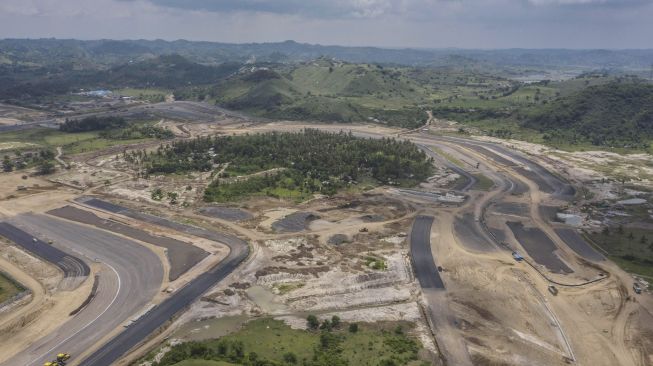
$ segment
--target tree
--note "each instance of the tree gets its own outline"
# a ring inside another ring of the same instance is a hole
[[[320,329],[327,330],[325,331],[330,331],[332,330],[332,326],[331,322],[327,319],[325,319],[322,323],[320,327]]]
[[[629,232],[627,237],[629,237],[627,238],[632,240],[633,238],[634,240],[634,236],[633,232]]]
[[[390,359],[383,359],[385,360],[381,360],[378,365],[381,366],[397,366],[397,364],[394,360]]]
[[[14,165],[9,158],[9,156],[5,155],[2,163],[3,165],[3,171],[5,172],[9,172],[13,171]]]
[[[647,238],[643,233],[642,236],[640,238],[640,243],[642,244],[646,244],[647,242]]]
[[[602,234],[606,236],[609,236],[610,232],[609,228],[608,227],[604,227],[602,230]]]
[[[341,320],[340,319],[337,315],[333,315],[331,321],[331,326],[334,328],[338,328],[340,325]]]
[[[625,234],[624,233],[624,230],[623,225],[619,225],[617,229],[617,233],[621,235]]]
[[[164,193],[161,188],[156,188],[151,194],[151,198],[156,201],[160,201],[164,197]]]
[[[170,204],[175,204],[177,203],[178,195],[176,192],[167,192],[167,196],[169,200]]]
[[[348,329],[350,333],[357,333],[359,328],[357,323],[352,323],[350,324]]]
[[[319,325],[320,325],[319,321],[316,316],[311,314],[307,316],[307,324],[309,329],[314,329],[312,330],[318,329]]]
[[[284,354],[283,357],[284,362],[291,364],[296,364],[297,362],[297,357],[294,353],[290,352],[288,352]]]
[[[42,175],[48,175],[54,173],[55,169],[55,168],[54,164],[50,161],[43,161],[38,165],[37,170],[37,174]]]

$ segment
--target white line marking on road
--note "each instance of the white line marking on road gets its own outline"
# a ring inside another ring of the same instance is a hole
[[[83,331],[99,319],[103,315],[106,313],[116,300],[120,292],[121,288],[121,279],[119,274],[114,267],[106,263],[103,263],[113,270],[116,275],[118,279],[118,288],[112,300],[104,310],[96,317],[82,328],[68,337],[59,343],[43,354],[29,362],[26,366],[30,366],[40,359],[46,356],[51,352],[61,345],[77,335],[78,334]]]

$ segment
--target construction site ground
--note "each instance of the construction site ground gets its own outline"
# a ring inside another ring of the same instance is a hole
[[[213,179],[206,174],[141,178],[118,151],[61,157],[71,167],[50,177],[34,176],[33,172],[3,173],[0,195],[0,221],[17,225],[41,240],[83,259],[90,267],[90,274],[74,288],[61,289],[63,275],[57,267],[5,240],[0,241],[0,267],[31,292],[8,310],[0,312],[0,331],[11,336],[0,339],[0,365],[36,365],[59,351],[74,354],[69,365],[79,365],[107,342],[229,256],[228,244],[121,211],[114,211],[85,203],[90,196],[131,210],[243,240],[249,246],[248,258],[162,328],[116,363],[124,366],[146,354],[161,356],[176,341],[216,338],[234,331],[249,320],[265,316],[280,320],[297,329],[305,328],[308,313],[323,318],[337,315],[345,322],[409,322],[433,364],[647,365],[653,363],[653,299],[648,289],[638,295],[632,291],[634,277],[597,252],[581,237],[560,232],[578,229],[550,220],[545,207],[573,208],[580,199],[564,189],[585,186],[596,191],[594,199],[617,194],[617,188],[596,181],[601,163],[634,164],[619,156],[591,153],[563,153],[523,142],[453,136],[451,129],[409,132],[376,125],[321,125],[292,122],[263,122],[223,116],[214,120],[163,122],[175,127],[179,139],[212,134],[236,134],[275,131],[295,131],[308,127],[332,131],[349,130],[360,137],[409,139],[436,156],[436,175],[415,190],[428,193],[422,196],[383,186],[361,193],[342,192],[332,197],[318,196],[300,203],[261,196],[222,206],[208,205],[202,201],[203,188]],[[411,252],[413,240],[426,240],[427,250],[419,256],[431,255],[436,273],[422,273]],[[179,193],[178,203],[151,198],[153,189]],[[439,276],[443,285],[426,287],[419,276]],[[420,216],[433,223],[426,231],[413,230]],[[448,193],[465,198],[459,202],[436,199]],[[91,296],[96,275],[104,291]],[[469,176],[488,179],[484,185],[470,184]],[[103,329],[102,337],[89,337],[91,329]],[[127,268],[136,255],[139,271]],[[638,169],[646,186],[647,167]],[[190,105],[183,105],[175,113],[189,113]],[[80,313],[70,314],[91,298]],[[139,277],[132,284],[118,280]],[[516,262],[513,251],[526,258]],[[193,112],[208,116],[212,109]],[[76,331],[61,332],[64,326]]]

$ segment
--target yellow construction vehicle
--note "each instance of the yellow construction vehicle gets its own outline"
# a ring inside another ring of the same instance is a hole
[[[71,358],[70,354],[64,353],[60,353],[56,355],[56,360],[44,363],[44,366],[64,366],[66,365],[66,361]]]

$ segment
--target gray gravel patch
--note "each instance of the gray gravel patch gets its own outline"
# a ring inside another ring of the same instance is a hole
[[[520,203],[504,202],[497,202],[491,206],[491,210],[495,212],[500,214],[504,214],[520,216],[528,216],[529,212],[529,206],[525,204]]]
[[[556,215],[559,209],[557,206],[552,206],[540,205],[538,208],[540,215],[545,219],[552,222],[554,221],[558,221]]]
[[[296,212],[291,214],[290,214],[279,220],[275,222],[271,225],[275,231],[284,232],[298,232],[306,229],[310,222],[319,218],[319,216],[309,212]]]
[[[328,239],[328,244],[335,245],[340,245],[349,242],[349,238],[344,234],[335,234]]]
[[[241,209],[229,207],[211,206],[199,208],[200,213],[205,216],[212,217],[233,222],[246,220],[250,219],[254,216],[246,211]]]
[[[544,266],[551,271],[557,273],[571,273],[573,272],[554,252],[557,248],[553,242],[543,231],[538,228],[525,228],[521,222],[506,222],[521,245],[536,262]]]
[[[588,243],[585,240],[577,231],[569,228],[558,228],[554,230],[558,236],[573,250],[578,254],[583,257],[589,260],[596,261],[604,261],[605,257],[598,252]]]
[[[368,214],[360,217],[360,219],[364,221],[365,222],[380,222],[385,220],[385,218],[381,215],[372,214]]]
[[[493,244],[481,233],[472,213],[465,213],[460,217],[456,217],[454,223],[454,232],[455,234],[463,244],[463,245],[472,250],[479,251],[493,251],[495,248]]]

